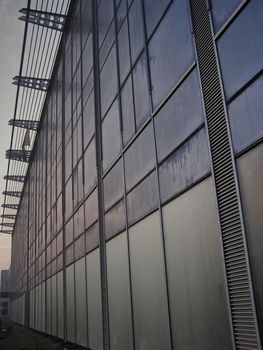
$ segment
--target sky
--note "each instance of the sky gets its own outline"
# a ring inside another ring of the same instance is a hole
[[[2,193],[5,189],[5,181],[3,178],[7,171],[7,161],[5,158],[5,151],[10,147],[11,129],[7,122],[13,117],[15,102],[16,86],[12,84],[12,78],[16,75],[18,75],[21,55],[24,26],[24,22],[18,20],[19,14],[18,12],[21,8],[26,7],[26,0],[0,0],[0,114],[0,196],[0,214],[2,214],[2,210],[1,205],[3,204],[4,200]],[[11,237],[0,233],[0,270],[8,269],[10,264],[11,246]]]

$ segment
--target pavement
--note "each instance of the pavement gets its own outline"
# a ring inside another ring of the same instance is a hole
[[[41,334],[17,325],[10,323],[2,323],[2,329],[0,332],[0,350],[65,350],[69,348],[64,347],[62,343],[57,341],[52,338],[45,336]]]

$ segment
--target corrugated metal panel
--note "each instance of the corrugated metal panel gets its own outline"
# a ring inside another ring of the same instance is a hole
[[[241,215],[238,196],[238,190],[235,177],[235,167],[231,149],[231,144],[228,131],[227,120],[224,104],[224,99],[220,79],[209,12],[206,0],[190,0],[198,63],[201,79],[202,87],[210,144],[213,167],[213,170],[222,236],[226,273],[228,288],[234,339],[235,343],[236,349],[261,349],[256,318],[252,288],[250,280],[250,272],[246,250],[246,243],[244,238]]]

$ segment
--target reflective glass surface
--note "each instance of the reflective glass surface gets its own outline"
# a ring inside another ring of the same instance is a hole
[[[159,25],[149,44],[150,66],[153,89],[153,99],[154,107],[158,106],[161,101],[165,98],[179,79],[194,60],[194,55],[191,30],[190,27],[187,2],[183,0],[177,0],[172,3],[164,18]]]

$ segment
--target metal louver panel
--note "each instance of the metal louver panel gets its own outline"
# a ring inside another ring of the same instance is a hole
[[[201,80],[206,117],[206,121],[209,137],[212,160],[213,171],[221,229],[223,248],[231,314],[234,340],[236,349],[257,350],[261,349],[252,288],[251,284],[250,271],[241,212],[239,202],[239,192],[235,175],[235,168],[227,122],[227,117],[224,104],[224,98],[222,90],[212,29],[211,22],[206,0],[190,0],[191,13],[192,17],[198,63]]]

